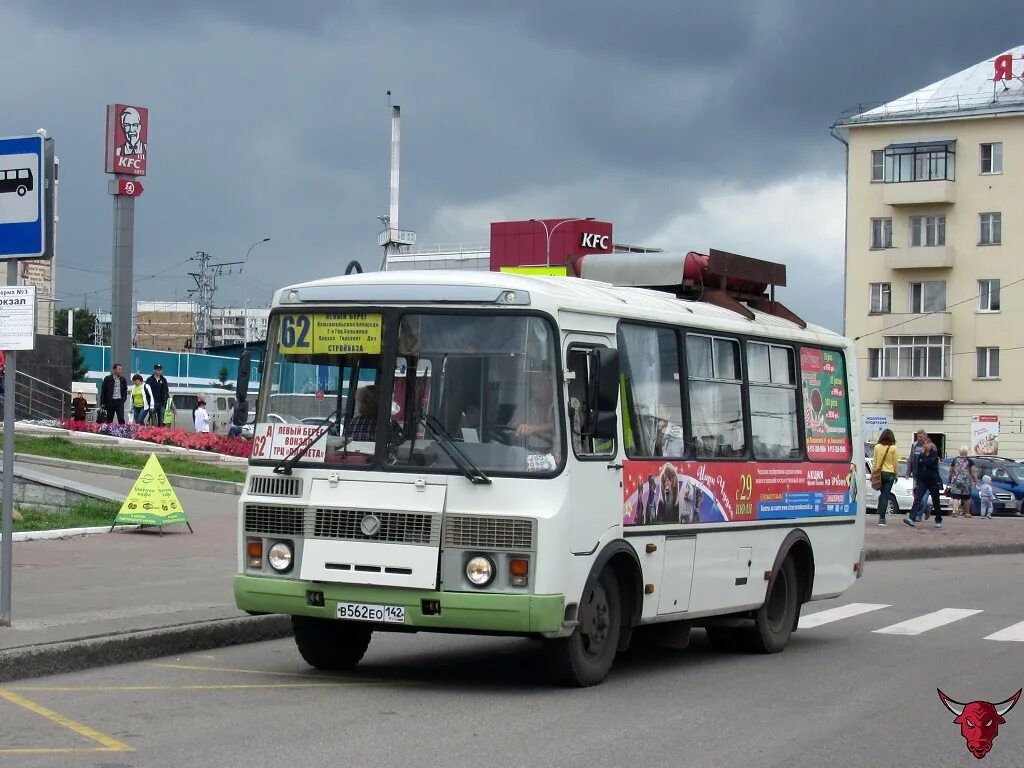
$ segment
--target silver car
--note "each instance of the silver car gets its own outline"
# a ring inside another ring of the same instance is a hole
[[[887,516],[898,515],[904,512],[909,512],[913,505],[913,481],[907,477],[907,460],[899,460],[898,465],[899,470],[897,479],[893,486]],[[876,511],[880,492],[871,488],[870,479],[872,468],[872,458],[867,458],[866,462],[867,470],[865,498],[865,505],[868,510]],[[951,498],[945,495],[945,486],[944,484],[940,498],[940,505],[944,514],[951,510]],[[930,494],[925,496],[925,510],[929,511],[931,507]]]

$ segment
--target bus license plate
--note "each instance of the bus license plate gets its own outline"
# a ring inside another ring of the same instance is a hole
[[[364,604],[340,602],[337,605],[337,618],[340,619],[384,623],[405,623],[405,606],[399,606]]]

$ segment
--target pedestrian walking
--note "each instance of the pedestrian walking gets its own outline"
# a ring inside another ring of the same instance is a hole
[[[122,367],[120,363],[115,363],[112,367],[112,372],[105,377],[101,385],[101,403],[104,409],[107,423],[114,423],[115,416],[120,424],[125,424],[125,415],[124,410],[128,392],[128,382],[122,374]]]
[[[888,428],[883,430],[873,450],[872,473],[872,487],[874,488],[877,476],[879,495],[877,504],[878,518],[878,526],[887,527],[886,518],[892,496],[892,489],[898,475],[898,455],[894,433]]]
[[[976,483],[976,479],[974,463],[968,456],[968,446],[961,446],[958,456],[953,459],[950,465],[947,481],[948,488],[951,499],[952,515],[955,517],[961,515],[971,517],[971,489]]]
[[[925,497],[930,495],[934,514],[936,528],[942,528],[942,515],[940,495],[942,484],[938,466],[938,451],[930,439],[926,439],[915,463],[914,503],[909,516],[903,522],[913,527],[921,517],[925,507]]]
[[[206,407],[206,401],[201,395],[198,400],[197,408],[194,412],[194,418],[195,432],[202,433],[210,432],[210,417]]]
[[[142,375],[137,373],[132,376],[132,384],[130,395],[133,417],[133,423],[138,424],[143,424],[153,407],[153,395],[149,386],[144,383]]]
[[[981,515],[981,519],[992,519],[995,494],[991,482],[991,477],[988,475],[984,475],[978,487]]]
[[[153,406],[150,412],[152,424],[158,426],[163,423],[165,410],[170,399],[169,384],[167,380],[163,375],[163,366],[158,362],[153,368],[153,374],[146,379],[146,383],[150,388],[153,398]]]
[[[907,467],[907,478],[911,479],[912,490],[916,490],[916,468],[918,459],[923,451],[924,443],[929,439],[927,431],[921,427],[915,434],[915,441],[912,447],[906,463]]]

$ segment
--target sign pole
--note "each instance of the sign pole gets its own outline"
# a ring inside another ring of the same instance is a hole
[[[121,363],[128,371],[132,370],[131,357],[132,340],[131,334],[133,311],[133,259],[135,196],[116,194],[114,198],[113,245],[112,321],[111,328],[111,363]]]
[[[0,544],[0,561],[2,561],[2,573],[0,573],[0,626],[11,626],[13,529],[15,407],[16,351],[8,351],[5,356],[5,382],[3,420],[3,473],[2,512],[2,544]],[[18,277],[18,260],[9,260],[7,264],[7,286],[17,285]]]

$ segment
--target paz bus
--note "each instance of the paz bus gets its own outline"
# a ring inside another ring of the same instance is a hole
[[[374,632],[454,632],[540,638],[548,668],[556,680],[576,687],[599,683],[630,643],[667,642],[683,648],[695,626],[718,648],[771,654],[785,649],[806,602],[840,596],[863,570],[864,516],[858,486],[865,476],[854,347],[847,338],[804,322],[774,299],[774,285],[785,284],[785,267],[712,250],[710,255],[594,254],[571,264],[565,277],[450,271],[359,274],[294,285],[275,292],[255,418],[253,448],[238,517],[239,557],[233,589],[238,607],[250,613],[291,615],[298,652],[313,668],[346,670],[361,661]],[[335,400],[334,411],[317,424],[267,423],[267,414],[286,414],[296,399],[288,384],[318,366],[327,366],[358,395]]]

